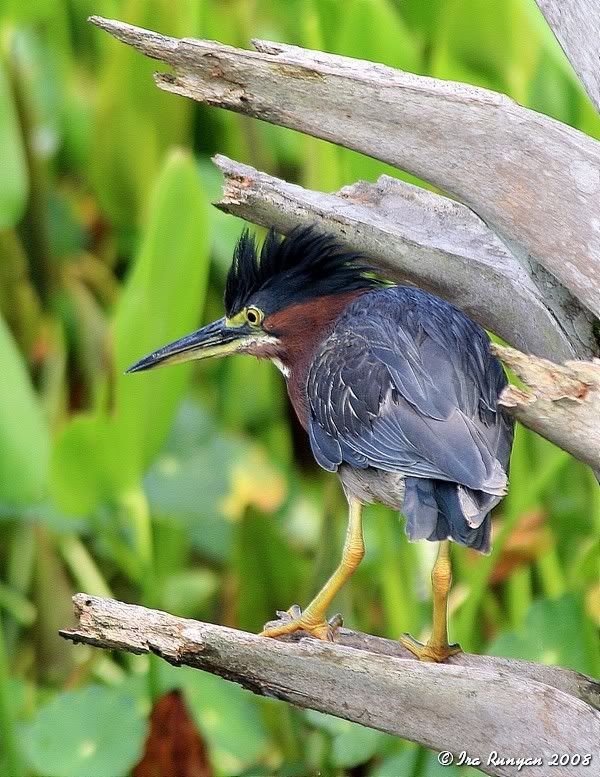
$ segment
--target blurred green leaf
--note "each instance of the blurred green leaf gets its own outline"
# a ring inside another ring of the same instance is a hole
[[[235,567],[238,579],[237,614],[237,626],[246,631],[258,631],[268,621],[274,618],[277,610],[285,610],[295,603],[300,603],[302,607],[309,602],[302,601],[300,585],[303,580],[301,558],[297,552],[286,543],[280,524],[272,516],[261,514],[250,508],[245,515],[235,524]]]
[[[110,39],[104,32],[96,31],[104,56],[99,79],[91,161],[91,175],[102,206],[121,231],[130,232],[144,214],[148,195],[158,170],[163,153],[172,146],[187,143],[192,107],[190,101],[176,100],[156,88],[152,77],[156,64],[129,47]],[[134,24],[178,36],[193,36],[198,27],[199,3],[179,2],[174,14],[170,0],[154,0],[148,3],[135,0],[122,0],[116,16]]]
[[[591,624],[586,618],[584,605],[581,599],[571,594],[566,594],[558,600],[539,600],[533,603],[527,614],[523,627],[518,631],[501,634],[492,644],[487,652],[493,655],[515,658],[541,663],[563,666],[595,676],[600,669],[600,646]]]
[[[200,613],[206,613],[208,604],[214,597],[218,589],[219,581],[216,573],[208,569],[187,569],[179,573],[169,575],[162,584],[162,606],[169,612],[176,614],[181,617],[190,617],[201,618]]]
[[[330,734],[332,738],[331,763],[335,767],[353,768],[370,760],[388,741],[393,742],[394,738],[382,732],[345,720],[313,710],[306,710],[304,714],[311,725]]]
[[[38,399],[31,384],[25,365],[4,320],[0,317],[0,350],[2,365],[0,369],[0,503],[22,505],[38,502],[42,499],[46,485],[49,450],[48,431]]]
[[[357,724],[349,723],[349,728],[335,736],[332,745],[332,763],[339,767],[352,768],[368,762],[382,746],[387,737],[384,733]]]
[[[115,410],[110,422],[118,468],[111,474],[129,485],[137,483],[164,443],[190,376],[190,365],[138,375],[124,375],[123,370],[143,355],[197,327],[204,301],[209,268],[208,204],[201,188],[197,169],[190,155],[175,151],[167,160],[155,189],[143,242],[118,304],[114,325],[115,351]]]
[[[0,229],[5,229],[15,225],[21,218],[25,209],[29,188],[26,161],[17,114],[7,74],[0,58]]]
[[[33,722],[21,726],[21,740],[32,767],[46,777],[114,777],[128,773],[141,756],[147,729],[147,725],[139,705],[132,696],[123,693],[121,689],[98,686],[89,686],[80,690],[61,693],[49,704],[41,708]]]
[[[411,775],[415,774],[415,769],[420,751],[415,747],[399,754],[392,755],[387,757],[372,770],[370,777],[398,777],[401,775]],[[451,766],[447,777],[456,777],[452,770]]]
[[[401,16],[389,0],[348,0],[344,5],[343,11],[338,18],[335,53],[380,63],[393,67],[418,73],[421,60],[418,49],[410,32]]]
[[[285,495],[287,485],[281,474],[265,456],[264,449],[235,434],[219,432],[215,418],[200,405],[184,403],[163,450],[150,469],[144,481],[144,487],[154,514],[174,518],[184,524],[194,547],[210,558],[226,560],[230,552],[234,520],[238,520],[250,504],[264,511],[271,512],[279,507]]]
[[[399,10],[411,28],[419,31],[424,34],[429,35],[435,30],[439,22],[440,8],[445,4],[446,0],[395,0],[395,5]]]
[[[447,766],[440,764],[436,753],[427,751],[418,771],[418,777],[459,777],[465,777],[473,771],[477,774],[482,774],[478,770],[472,770],[464,767],[461,769],[453,765]]]
[[[50,493],[55,503],[62,511],[76,515],[90,514],[106,494],[104,456],[107,449],[107,437],[106,426],[103,417],[80,415],[72,419],[65,427],[55,443],[52,454],[49,479]]]
[[[38,21],[47,18],[50,14],[53,4],[52,0],[39,0],[34,3],[23,3],[18,0],[4,0],[3,12],[8,19],[22,21]]]
[[[500,91],[509,92],[519,101],[524,102],[526,95],[526,84],[535,66],[540,50],[540,37],[525,10],[522,0],[506,0],[502,2],[490,3],[485,0],[447,0],[441,7],[438,23],[433,29],[432,75],[448,79],[461,80]]]
[[[239,773],[243,767],[257,760],[265,750],[268,740],[267,733],[258,714],[259,707],[258,702],[251,694],[232,683],[224,681],[219,677],[200,671],[190,671],[185,673],[182,684],[186,700],[200,731],[207,740],[214,754],[214,759],[224,773],[231,774]]]

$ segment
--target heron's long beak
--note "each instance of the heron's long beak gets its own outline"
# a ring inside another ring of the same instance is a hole
[[[152,369],[158,366],[217,356],[227,355],[242,350],[251,342],[256,342],[257,334],[245,326],[228,326],[225,317],[214,322],[155,351],[129,367],[125,372],[130,373]]]

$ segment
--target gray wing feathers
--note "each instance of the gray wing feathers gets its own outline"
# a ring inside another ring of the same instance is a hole
[[[512,432],[511,424],[497,409],[497,398],[506,381],[500,365],[491,354],[486,333],[455,308],[419,290],[399,287],[371,292],[359,298],[339,320],[332,335],[323,343],[310,368],[307,385],[310,412],[309,427],[310,441],[318,463],[333,471],[343,462],[362,469],[371,466],[418,477],[451,481],[473,490],[501,496],[505,491]],[[476,522],[480,514],[471,497],[464,496],[464,507]]]

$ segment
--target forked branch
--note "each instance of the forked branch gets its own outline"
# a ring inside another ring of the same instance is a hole
[[[185,665],[215,673],[258,694],[279,698],[297,705],[336,715],[422,744],[433,749],[467,754],[481,760],[481,770],[493,776],[515,775],[515,768],[487,763],[492,750],[506,757],[539,756],[545,765],[528,767],[529,777],[548,777],[548,760],[553,753],[594,753],[600,738],[600,686],[590,678],[572,671],[512,660],[463,654],[452,658],[447,666],[417,662],[396,642],[342,629],[335,644],[306,638],[292,641],[273,640],[228,628],[180,618],[166,613],[78,593],[73,599],[78,626],[60,633],[69,639],[107,649],[118,649],[136,653],[154,653],[174,665]],[[558,766],[551,770],[556,777],[573,777],[580,774],[576,767]]]
[[[256,51],[241,50],[210,41],[171,38],[113,20],[92,16],[91,21],[120,40],[173,67],[176,73],[156,75],[157,84],[162,89],[304,132],[372,156],[429,181],[464,202],[500,236],[524,264],[542,265],[596,315],[600,313],[600,142],[568,126],[519,105],[503,95],[467,85],[418,76],[373,63],[272,42],[254,41]]]

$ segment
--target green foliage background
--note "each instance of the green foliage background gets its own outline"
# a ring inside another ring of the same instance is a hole
[[[319,141],[161,93],[152,82],[154,64],[85,23],[90,13],[114,17],[172,35],[204,37],[246,47],[251,37],[268,38],[374,60],[418,73],[465,81],[507,93],[522,103],[600,138],[600,122],[532,0],[38,0],[34,3],[5,0],[0,20],[0,775],[61,777],[123,777],[140,760],[152,698],[179,686],[204,737],[217,775],[368,775],[372,777],[456,777],[462,771],[438,767],[435,755],[372,730],[254,696],[218,678],[137,658],[72,647],[58,638],[57,630],[71,620],[70,595],[77,590],[121,598],[189,616],[257,631],[276,609],[309,599],[338,560],[346,511],[335,478],[318,471],[290,414],[282,379],[271,366],[244,357],[126,377],[123,368],[153,348],[220,315],[223,280],[241,223],[210,208],[221,186],[209,157],[217,151],[304,185],[328,190],[393,169]],[[465,648],[569,666],[600,675],[600,496],[591,472],[543,440],[520,428],[513,457],[510,494],[497,511],[495,552],[485,559],[455,548],[451,633]],[[429,571],[434,547],[408,544],[397,516],[374,506],[366,516],[367,557],[338,602],[348,625],[394,638],[405,629],[424,636],[430,617]]]

